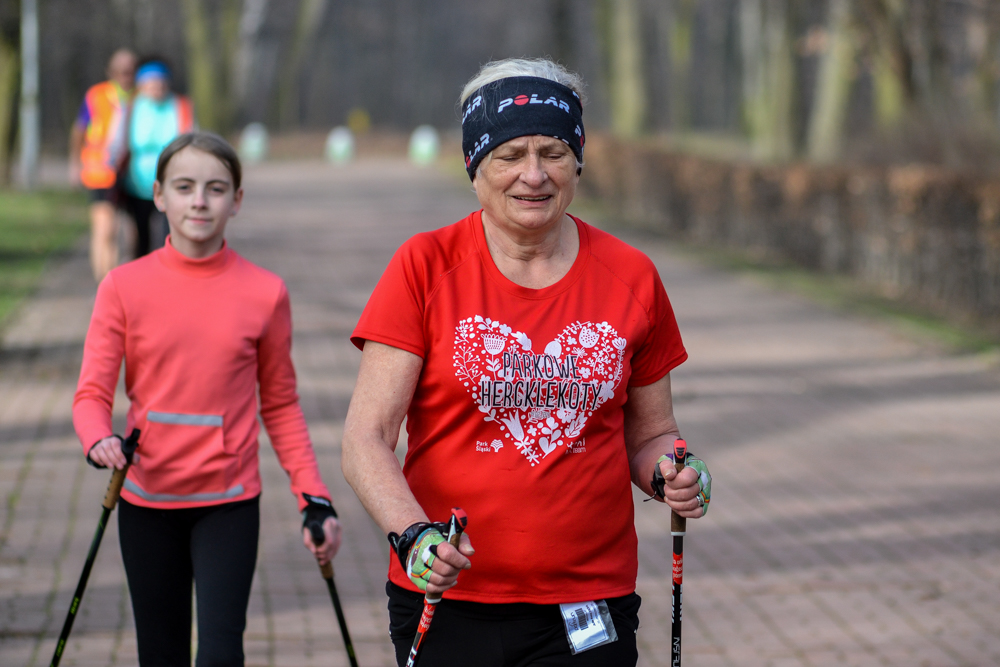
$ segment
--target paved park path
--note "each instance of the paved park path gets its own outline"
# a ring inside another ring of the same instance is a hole
[[[699,264],[658,241],[635,240],[659,265],[692,358],[674,373],[676,413],[690,445],[709,461],[716,481],[711,515],[689,526],[685,579],[685,666],[1000,665],[1000,360],[994,355],[957,356],[873,322],[832,313],[801,298]],[[248,170],[244,211],[231,226],[230,242],[242,254],[283,276],[291,288],[300,391],[323,470],[345,525],[345,546],[336,562],[337,579],[362,666],[392,665],[383,592],[387,554],[384,540],[339,474],[339,440],[360,356],[346,339],[391,253],[409,235],[456,221],[477,205],[471,192],[453,177],[391,161],[368,161],[343,170],[316,164],[273,163]],[[93,532],[108,475],[85,466],[71,426],[71,401],[94,290],[82,251],[51,268],[43,287],[8,326],[0,355],[0,666],[47,665]],[[298,536],[299,518],[273,454],[263,452],[263,529],[246,639],[247,665],[347,665],[325,588]],[[102,547],[63,665],[136,665],[134,632],[113,522]],[[669,519],[661,505],[636,502],[640,540],[641,666],[666,665],[669,657]],[[121,423],[124,400],[115,407]]]

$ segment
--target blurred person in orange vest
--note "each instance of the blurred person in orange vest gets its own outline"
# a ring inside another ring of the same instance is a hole
[[[126,131],[129,104],[136,71],[136,55],[128,49],[119,49],[111,57],[107,70],[108,80],[91,87],[87,92],[70,134],[70,178],[75,183],[80,183],[89,190],[91,199],[90,210],[91,233],[90,258],[95,279],[99,281],[117,264],[118,258],[116,214],[118,173],[124,163],[127,154]]]
[[[157,210],[153,201],[157,162],[161,152],[177,136],[191,131],[195,125],[191,101],[186,97],[172,92],[170,70],[163,58],[147,57],[141,61],[136,72],[136,93],[131,106],[127,138],[129,158],[123,177],[124,206],[136,224],[134,257],[138,258],[164,245],[166,234],[166,219],[163,213]]]

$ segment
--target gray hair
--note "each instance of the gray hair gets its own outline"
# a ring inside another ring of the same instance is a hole
[[[502,60],[487,62],[480,70],[463,88],[459,101],[460,107],[476,90],[489,83],[510,77],[527,76],[547,79],[563,85],[574,91],[580,97],[581,105],[585,103],[583,79],[577,74],[568,70],[561,65],[551,60],[543,58],[511,58]]]
[[[579,96],[582,106],[586,103],[583,78],[560,64],[546,58],[509,58],[486,63],[472,79],[467,82],[462,91],[459,102],[460,108],[473,93],[486,84],[512,77],[527,76],[546,79],[563,85],[569,88]],[[476,175],[481,175],[482,167],[492,161],[493,151],[491,150],[477,166]],[[581,169],[585,164],[577,160],[577,169]]]

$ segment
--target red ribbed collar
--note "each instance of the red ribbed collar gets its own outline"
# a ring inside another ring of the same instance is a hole
[[[188,258],[173,247],[169,235],[164,246],[157,254],[166,267],[193,277],[208,277],[216,275],[224,271],[231,264],[235,257],[235,252],[231,250],[225,240],[221,249],[209,257],[201,259]]]
[[[537,300],[547,299],[568,290],[583,273],[590,257],[591,243],[589,233],[583,221],[573,215],[568,216],[576,223],[579,237],[579,250],[573,264],[565,276],[552,285],[538,289],[521,286],[508,279],[497,267],[489,251],[482,219],[482,208],[469,217],[473,235],[477,245],[482,262],[488,275],[504,290],[521,298]]]

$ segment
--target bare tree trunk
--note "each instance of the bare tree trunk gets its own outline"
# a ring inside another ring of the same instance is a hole
[[[289,55],[286,60],[283,73],[279,80],[278,91],[279,126],[283,129],[297,127],[301,119],[301,83],[303,75],[303,62],[306,54],[312,50],[327,6],[327,0],[301,0],[299,7],[298,18],[293,36]]]
[[[940,24],[943,9],[941,0],[922,0],[922,2],[909,4],[908,10],[911,15],[912,36],[910,50],[913,61],[913,78],[917,89],[918,97],[924,104],[927,110],[936,111],[950,99],[950,79],[946,54]]]
[[[221,53],[219,54],[218,81],[221,87],[221,98],[218,109],[220,130],[226,132],[232,130],[235,123],[239,104],[239,100],[235,93],[236,82],[235,75],[240,46],[240,25],[243,0],[225,0],[222,6],[222,13],[220,25],[221,40]]]
[[[219,129],[220,109],[220,93],[215,64],[211,49],[208,18],[206,14],[206,9],[200,0],[182,0],[187,58],[187,67],[192,100],[199,125],[203,128],[213,130]]]
[[[39,65],[39,21],[37,0],[22,0],[21,9],[20,52],[21,56],[20,95],[20,104],[18,128],[20,171],[22,186],[29,190],[36,188],[40,146]]]
[[[552,28],[553,46],[553,57],[559,62],[565,64],[574,60],[574,41],[572,31],[572,17],[570,4],[571,0],[551,0],[549,14]]]
[[[745,128],[752,143],[756,138],[763,134],[763,128],[767,110],[766,107],[764,79],[764,61],[762,53],[763,29],[763,0],[740,0],[740,42],[742,61],[743,112]]]
[[[239,21],[239,46],[233,65],[232,75],[235,103],[241,111],[245,110],[249,99],[254,65],[257,56],[259,36],[267,15],[269,0],[244,0],[242,11]]]
[[[612,127],[614,133],[623,137],[636,137],[643,131],[646,119],[647,98],[644,82],[641,41],[639,25],[640,15],[637,0],[611,0],[610,80]]]
[[[767,66],[765,72],[768,91],[769,113],[766,128],[765,140],[761,145],[761,153],[766,159],[783,160],[791,159],[794,154],[793,126],[794,82],[794,66],[791,49],[788,20],[788,0],[767,0],[767,9],[765,25],[765,49]]]
[[[998,67],[1000,67],[1000,22],[991,19],[987,12],[981,10],[968,18],[966,26],[966,39],[970,54],[975,63],[975,80],[976,86],[973,103],[980,120],[985,125],[995,127],[998,99]]]
[[[874,82],[875,104],[875,111],[877,123],[881,128],[886,129],[896,126],[902,118],[907,106],[905,87],[898,72],[894,66],[892,54],[887,53],[885,49],[880,48],[875,57],[873,76]]]
[[[845,121],[851,88],[854,78],[854,61],[856,50],[852,32],[850,0],[830,0],[827,45],[821,63],[808,130],[807,153],[810,159],[817,162],[832,162],[838,157],[842,143]]]
[[[670,126],[673,132],[688,130],[691,124],[691,99],[690,73],[693,49],[693,39],[695,4],[694,0],[670,0],[662,3],[659,13],[662,18],[660,31],[669,47],[669,59],[670,85],[669,92]]]
[[[133,0],[131,6],[127,8],[130,12],[133,39],[133,43],[140,46],[152,44],[158,28],[155,18],[154,0]]]
[[[793,123],[794,83],[794,69],[789,32],[787,0],[742,0],[741,5],[741,45],[744,63],[744,113],[748,132],[756,158],[773,161],[790,159],[794,154]]]
[[[20,63],[17,48],[8,42],[0,31],[0,184],[5,184],[9,182],[11,170],[12,129],[17,98]]]
[[[912,58],[904,36],[904,28],[907,6],[902,0],[859,0],[859,6],[863,12],[862,24],[868,33],[872,44],[874,101],[876,121],[882,129],[895,128],[915,99],[916,92],[913,84],[912,69]]]
[[[1000,72],[1000,28],[994,28],[991,32],[992,37],[989,44],[989,51],[985,60],[989,65],[984,65],[984,69],[988,68],[983,77],[987,79],[990,93],[988,100],[991,123],[996,131],[1000,131],[1000,82],[998,72]]]

